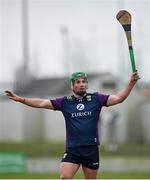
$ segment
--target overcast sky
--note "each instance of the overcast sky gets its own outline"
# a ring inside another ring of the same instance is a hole
[[[117,12],[121,9],[125,9],[132,14],[132,31],[133,45],[135,53],[136,64],[144,81],[149,81],[150,79],[149,73],[150,69],[150,4],[150,0],[58,0],[28,0],[28,16],[29,20],[28,25],[29,41],[28,45],[29,49],[29,69],[36,77],[43,78],[41,77],[59,76],[76,71],[82,70],[88,72],[111,72],[116,75],[121,75],[127,77],[131,71],[129,56],[126,39],[122,28],[116,19]],[[22,0],[0,0],[0,82],[11,81],[15,78],[14,73],[17,68],[22,65],[23,61],[22,39]],[[63,32],[67,32],[68,37],[64,37]]]

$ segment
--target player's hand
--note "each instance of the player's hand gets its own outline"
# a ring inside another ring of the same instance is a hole
[[[4,91],[6,96],[10,99],[16,101],[20,102],[21,101],[21,97],[15,94],[14,92],[6,90],[7,91]]]
[[[140,78],[138,71],[137,69],[136,71],[132,73],[130,81],[136,83]]]

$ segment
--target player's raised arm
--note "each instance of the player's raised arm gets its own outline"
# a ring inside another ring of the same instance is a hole
[[[32,107],[38,108],[53,109],[53,106],[50,100],[48,99],[31,98],[27,98],[19,96],[13,92],[11,91],[7,91],[9,90],[5,91],[5,93],[8,98],[17,102],[19,102]]]
[[[132,74],[130,80],[127,86],[118,93],[115,95],[110,95],[107,102],[107,106],[111,106],[122,102],[128,97],[132,89],[135,85],[137,82],[139,78],[140,80],[138,73],[138,71],[137,71],[133,73]],[[136,75],[137,79],[135,80],[134,76],[135,77]]]

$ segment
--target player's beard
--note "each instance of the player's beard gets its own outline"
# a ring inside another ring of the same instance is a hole
[[[82,95],[86,94],[86,91],[75,91],[77,92],[74,91],[75,94],[79,96],[84,96]]]

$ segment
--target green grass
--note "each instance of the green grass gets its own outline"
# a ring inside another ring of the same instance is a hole
[[[53,157],[61,157],[64,151],[64,143],[60,142],[61,143],[56,143],[50,142],[52,143],[0,143],[0,151],[10,152],[14,151],[15,152],[20,151],[18,152],[23,152],[29,157],[42,157],[46,156]]]
[[[62,142],[54,143],[56,142],[51,142],[49,143],[0,143],[0,151],[10,152],[15,151],[13,152],[19,151],[23,152],[29,157],[48,157],[46,156],[53,157],[62,157],[62,155],[64,151],[64,143]],[[150,144],[123,144],[118,146],[118,150],[114,152],[106,151],[103,145],[100,148],[101,156],[128,156],[141,157],[150,156]]]
[[[101,172],[101,174],[99,173],[97,178],[100,179],[98,178],[105,179],[150,179],[150,172],[123,172],[119,173],[105,172]],[[0,174],[0,179],[59,179],[59,174],[55,173],[49,174],[6,174],[2,173],[4,174]],[[83,173],[79,172],[75,175],[74,179],[84,179]]]
[[[5,152],[24,152],[27,156],[28,157],[54,157],[61,158],[64,151],[64,144],[63,142],[57,143],[51,142],[49,143],[0,143],[0,151]],[[123,144],[118,146],[118,150],[114,152],[110,152],[105,150],[104,146],[101,146],[100,151],[101,152],[101,156],[110,157],[120,156],[129,158],[146,157],[146,158],[150,157],[150,144]],[[105,179],[150,179],[150,172],[124,172],[120,173],[110,172],[101,172],[101,174],[98,174],[98,178]],[[44,174],[16,174],[10,173],[4,174],[6,173],[0,173],[0,179],[59,179],[59,175],[58,173]],[[78,172],[75,177],[74,179],[80,179],[84,178],[82,173]]]

